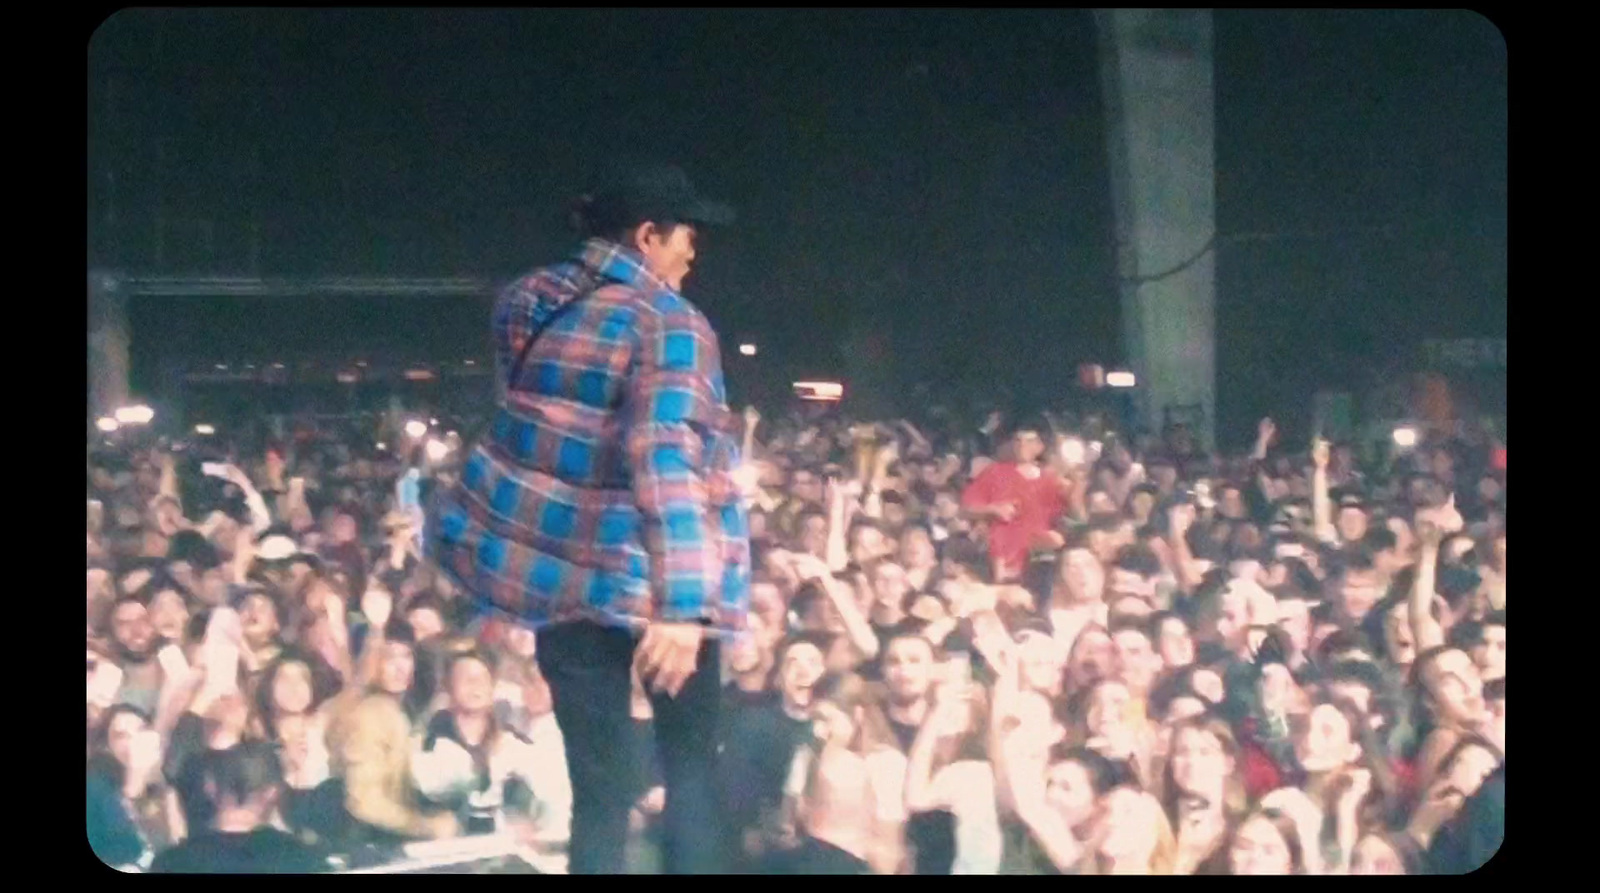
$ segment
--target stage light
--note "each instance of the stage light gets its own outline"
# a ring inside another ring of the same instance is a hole
[[[202,436],[213,436],[216,432],[214,426],[207,424],[198,424],[195,428],[195,434]]]
[[[818,402],[839,402],[842,398],[844,391],[842,384],[836,382],[807,381],[794,383],[794,389],[797,396],[803,400]]]
[[[109,417],[102,417],[97,420],[96,425],[98,430],[103,433],[109,434],[114,433],[120,428],[120,424],[115,418]]]
[[[142,405],[135,405],[118,409],[114,415],[116,420],[120,425],[127,426],[147,425],[152,422],[155,414],[150,407]]]
[[[1410,449],[1415,447],[1418,441],[1418,433],[1415,428],[1408,426],[1400,426],[1395,429],[1393,433],[1393,438],[1396,446],[1402,449]]]
[[[741,355],[748,357],[752,357],[757,355],[757,346],[752,343],[740,344],[739,350]]]
[[[1112,372],[1106,374],[1105,381],[1108,386],[1114,388],[1132,388],[1136,386],[1137,381],[1134,373],[1128,372]]]

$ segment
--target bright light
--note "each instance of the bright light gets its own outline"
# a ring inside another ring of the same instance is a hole
[[[336,375],[337,382],[344,384],[353,384],[357,382],[359,377],[355,372],[341,372]]]
[[[450,447],[443,441],[435,438],[428,441],[425,447],[425,453],[429,461],[435,463],[439,463],[445,460],[451,452]]]
[[[207,424],[200,424],[195,427],[195,434],[203,436],[210,436],[216,433],[214,426]]]
[[[1114,388],[1132,388],[1136,386],[1136,376],[1130,372],[1112,372],[1106,374],[1105,381],[1108,386]]]
[[[1407,426],[1402,426],[1395,429],[1393,433],[1393,438],[1396,445],[1401,448],[1408,449],[1416,446],[1418,439],[1418,433],[1415,428]]]
[[[1064,439],[1061,445],[1061,455],[1063,460],[1070,465],[1078,465],[1083,463],[1085,456],[1085,444],[1081,439],[1073,437]]]
[[[439,420],[436,418],[431,418],[428,423],[432,426],[436,426],[439,424]]]
[[[134,425],[149,425],[153,420],[155,413],[150,407],[142,405],[119,408],[115,413],[115,420],[121,425],[127,426]]]
[[[116,432],[120,428],[120,424],[117,419],[110,417],[101,417],[96,422],[96,427],[100,432],[108,434]]]
[[[425,381],[432,380],[436,377],[432,371],[425,369],[411,369],[404,372],[404,379],[411,381]]]
[[[757,355],[757,346],[752,343],[740,344],[739,350],[741,355],[749,357]]]
[[[476,360],[469,359],[464,361],[464,366],[472,367],[476,365]]]
[[[426,435],[428,428],[427,424],[419,420],[413,420],[406,422],[405,429],[405,433],[410,437],[414,439],[419,439]]]
[[[837,402],[841,400],[844,392],[843,385],[837,382],[804,381],[793,383],[796,394],[803,400],[822,402]]]
[[[376,445],[376,449],[381,452],[387,451],[388,447],[386,443],[382,442],[378,442]]]
[[[214,368],[218,371],[227,371],[228,367],[226,364],[217,364]]]

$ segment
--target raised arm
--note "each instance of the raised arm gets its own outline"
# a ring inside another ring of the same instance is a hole
[[[1415,568],[1415,574],[1410,599],[1409,612],[1416,649],[1418,653],[1445,643],[1444,631],[1439,621],[1434,618],[1432,609],[1436,594],[1436,571],[1443,532],[1433,521],[1419,518],[1417,532],[1420,543],[1420,556]]]
[[[1312,489],[1314,532],[1318,539],[1326,543],[1331,543],[1337,540],[1337,532],[1333,522],[1333,513],[1329,491],[1328,472],[1330,449],[1328,442],[1319,438],[1313,442],[1312,451],[1313,466]]]
[[[838,613],[853,646],[867,661],[876,658],[879,650],[879,642],[867,618],[862,611],[851,588],[836,578],[826,564],[813,556],[803,555],[796,558],[796,569],[803,581],[816,583],[823,588],[824,592]]]
[[[853,518],[852,504],[861,487],[858,482],[852,481],[847,483],[830,480],[827,485],[826,496],[828,504],[828,535],[825,551],[825,558],[830,568],[835,572],[843,571],[849,563],[848,544],[848,530]]]
[[[1180,589],[1186,595],[1191,594],[1201,581],[1201,575],[1195,573],[1194,557],[1188,543],[1187,535],[1195,519],[1195,507],[1186,503],[1171,507],[1169,514],[1169,542],[1176,567],[1176,575]]]

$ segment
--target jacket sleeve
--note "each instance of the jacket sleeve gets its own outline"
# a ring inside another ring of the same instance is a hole
[[[717,621],[729,607],[744,604],[748,578],[748,558],[729,553],[729,542],[744,543],[743,512],[723,466],[732,460],[721,424],[726,415],[717,338],[703,318],[691,309],[668,307],[643,317],[636,366],[629,382],[629,426],[626,438],[635,501],[641,515],[656,617],[667,622]]]
[[[406,772],[396,779],[394,768],[406,764],[394,756],[393,748],[409,749],[409,741],[404,735],[391,741],[391,732],[404,728],[404,718],[397,705],[384,704],[377,698],[369,698],[355,709],[343,743],[346,792],[346,810],[358,821],[407,837],[426,838],[441,836],[447,822],[453,825],[452,817],[429,818],[406,802],[405,794],[409,778]]]

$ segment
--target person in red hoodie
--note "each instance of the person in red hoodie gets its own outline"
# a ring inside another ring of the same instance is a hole
[[[1031,549],[1040,548],[1061,548],[1062,541],[1052,528],[1066,507],[1071,482],[1048,464],[1040,463],[1047,449],[1043,434],[1047,429],[1043,424],[1023,423],[1013,433],[1013,457],[1008,461],[998,461],[985,468],[968,486],[962,496],[962,508],[974,519],[988,522],[990,556],[995,568],[995,583],[1005,583],[1020,580],[1028,564]]]

